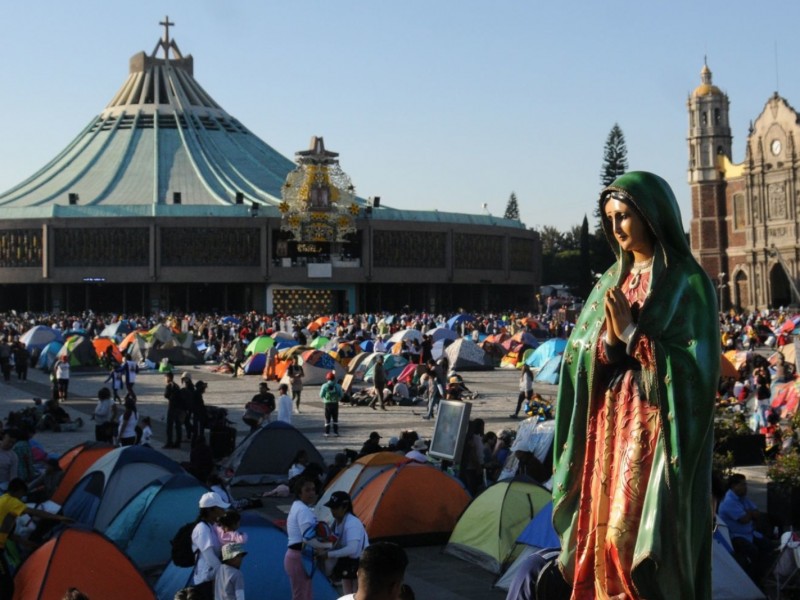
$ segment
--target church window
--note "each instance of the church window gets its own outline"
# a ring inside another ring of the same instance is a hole
[[[715,107],[714,112],[714,120],[715,124],[720,124],[721,122],[721,116],[720,109]]]
[[[733,197],[733,221],[734,229],[743,229],[746,225],[746,218],[745,199],[743,194],[735,194]]]
[[[705,126],[706,124],[707,126],[707,115],[706,111],[702,111],[701,114],[701,125]]]

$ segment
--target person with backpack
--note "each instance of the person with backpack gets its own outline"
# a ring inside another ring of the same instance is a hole
[[[343,395],[343,390],[336,380],[335,374],[332,371],[326,374],[326,382],[320,389],[319,394],[323,401],[325,414],[325,426],[324,433],[325,437],[329,437],[332,424],[334,436],[339,437],[338,421],[339,403]]]
[[[194,565],[192,584],[196,595],[200,596],[202,600],[214,600],[214,584],[217,573],[221,565],[221,551],[222,545],[214,525],[230,506],[215,492],[207,492],[200,497],[199,504],[199,515],[195,522],[184,525],[178,532],[172,542],[172,560],[175,565],[186,567]],[[191,535],[186,535],[191,525]]]

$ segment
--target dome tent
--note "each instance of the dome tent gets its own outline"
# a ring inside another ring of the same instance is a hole
[[[323,457],[307,437],[291,425],[281,421],[275,421],[258,429],[241,441],[223,467],[224,475],[231,478],[230,485],[245,484],[260,484],[286,481],[292,460],[299,450],[306,450],[311,463],[325,466]]]

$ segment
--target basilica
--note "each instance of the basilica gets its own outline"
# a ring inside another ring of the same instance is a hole
[[[701,70],[701,83],[690,95],[687,102],[689,117],[689,161],[688,178],[691,189],[692,216],[690,236],[693,254],[716,284],[721,310],[778,308],[800,303],[796,282],[800,271],[800,147],[800,118],[790,104],[775,92],[767,101],[763,110],[750,125],[747,136],[744,160],[734,164],[732,157],[732,135],[729,120],[729,97],[711,81],[713,74],[706,63]]]
[[[447,210],[447,204],[427,210],[404,210],[388,205],[378,196],[361,198],[338,156],[317,135],[291,159],[280,154],[219,105],[194,77],[194,57],[181,51],[165,19],[163,33],[151,53],[139,52],[130,59],[128,76],[112,99],[61,152],[34,174],[0,195],[0,310],[64,311],[260,311],[296,314],[414,309],[426,311],[532,309],[541,277],[541,246],[538,234],[516,220]],[[308,139],[310,132],[298,132],[298,141]],[[443,201],[457,207],[457,198]]]

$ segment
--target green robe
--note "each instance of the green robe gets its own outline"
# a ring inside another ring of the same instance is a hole
[[[652,341],[655,357],[655,371],[641,370],[641,392],[659,408],[661,428],[649,481],[640,483],[646,487],[642,520],[635,545],[631,577],[640,596],[649,600],[664,598],[711,599],[711,562],[712,520],[710,491],[713,438],[713,414],[720,367],[720,347],[717,302],[712,282],[693,257],[684,232],[677,203],[668,184],[658,176],[641,171],[624,174],[600,194],[601,215],[609,192],[624,192],[657,237],[650,293],[641,310],[628,346],[629,354],[641,334]],[[563,359],[557,405],[554,455],[553,524],[561,540],[560,564],[569,583],[574,578],[577,512],[582,491],[581,473],[584,466],[590,399],[604,391],[598,389],[602,366],[598,364],[595,351],[604,322],[604,298],[607,290],[622,283],[632,264],[632,255],[620,249],[607,219],[603,218],[604,230],[618,261],[603,275],[591,293],[571,335]]]

